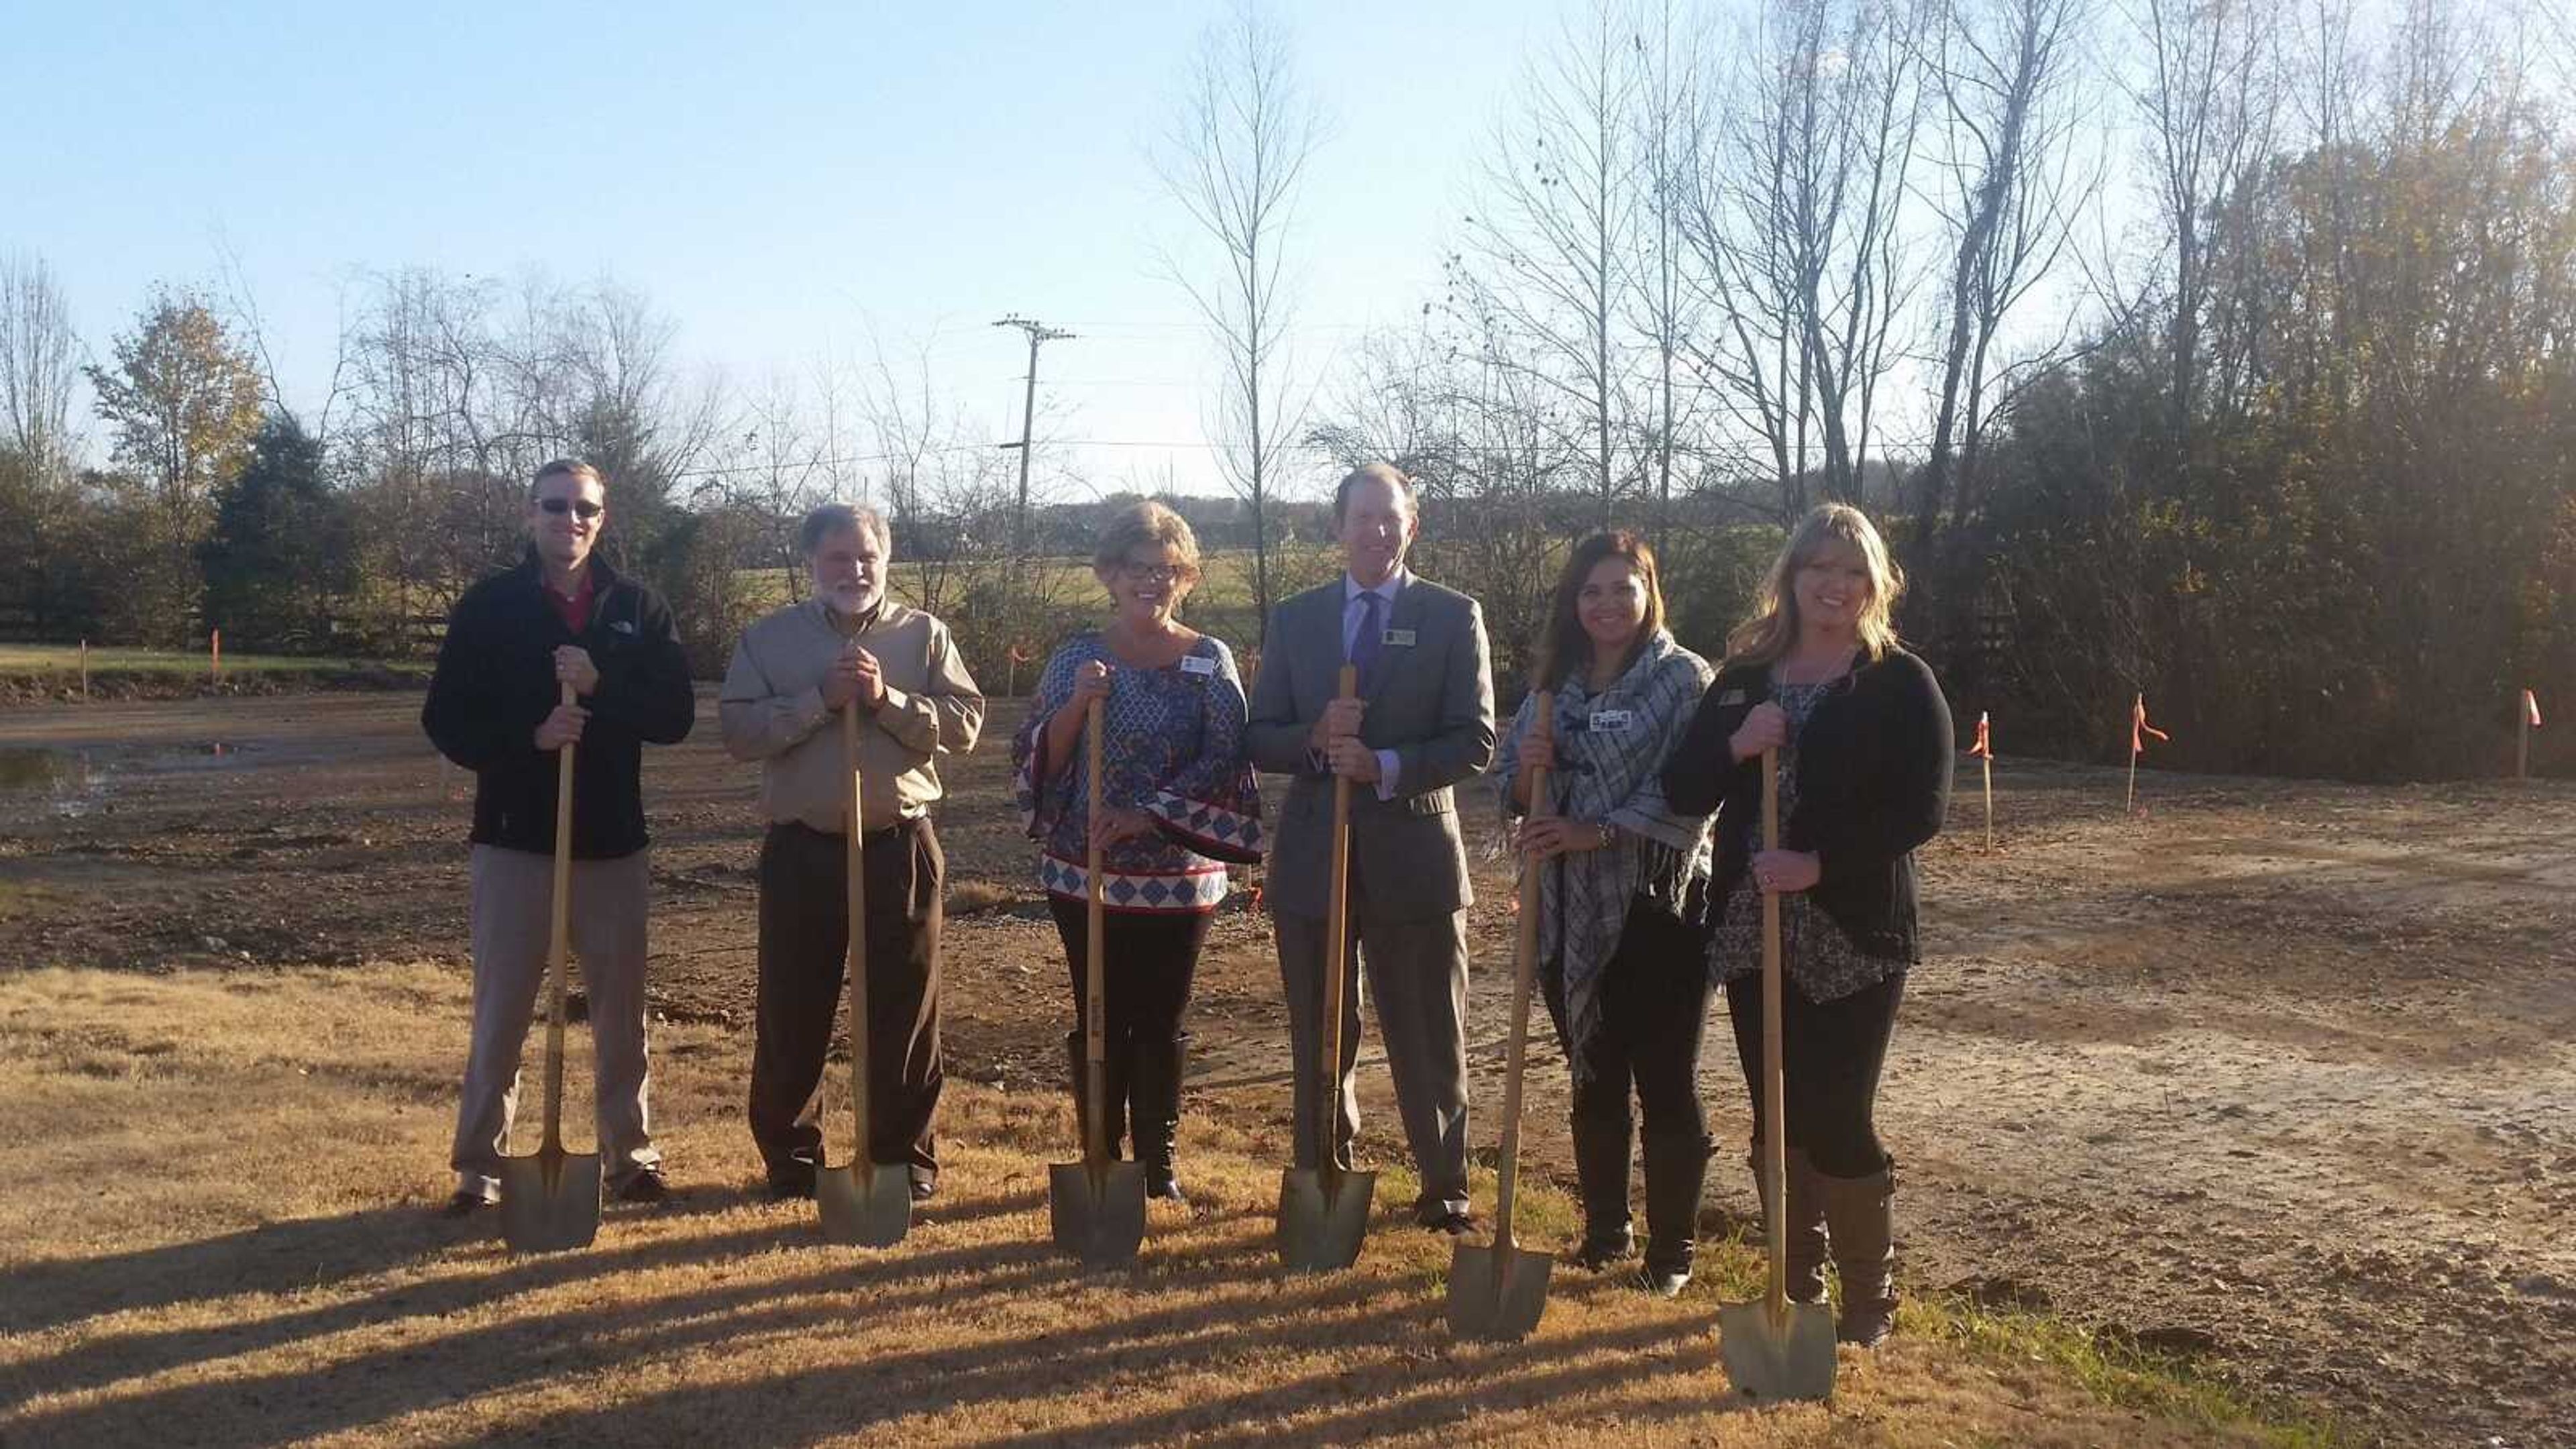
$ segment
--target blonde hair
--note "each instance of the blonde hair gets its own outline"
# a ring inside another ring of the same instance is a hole
[[[1093,561],[1095,573],[1107,578],[1128,563],[1131,551],[1142,544],[1166,548],[1176,556],[1183,584],[1194,585],[1201,576],[1201,554],[1195,535],[1187,521],[1170,507],[1154,500],[1141,500],[1115,512],[1101,530]]]
[[[605,493],[607,489],[607,481],[599,469],[587,462],[571,458],[556,458],[545,463],[533,475],[530,486],[532,498],[541,488],[549,477],[568,476],[596,485]]]
[[[1859,552],[1870,579],[1870,596],[1861,609],[1856,631],[1862,650],[1874,663],[1899,645],[1892,611],[1905,586],[1903,572],[1891,557],[1878,530],[1858,508],[1830,502],[1814,509],[1794,528],[1757,591],[1753,613],[1728,635],[1728,663],[1771,664],[1786,655],[1797,639],[1800,625],[1795,595],[1795,576],[1830,544],[1841,543]]]

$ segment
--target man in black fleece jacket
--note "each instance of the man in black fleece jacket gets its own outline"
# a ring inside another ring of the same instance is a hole
[[[459,1180],[445,1211],[461,1217],[497,1200],[499,1167],[513,1114],[521,1053],[547,966],[559,751],[575,743],[570,933],[586,990],[595,1050],[595,1120],[609,1192],[620,1200],[651,1203],[666,1196],[659,1153],[650,1136],[644,986],[649,865],[640,787],[641,745],[682,741],[694,722],[695,700],[671,613],[660,596],[592,556],[607,519],[602,476],[588,464],[559,459],[538,470],[527,514],[531,548],[521,564],[469,588],[451,615],[421,721],[440,753],[477,775],[471,865],[474,1020],[451,1163]],[[559,702],[564,684],[573,686],[578,703]]]

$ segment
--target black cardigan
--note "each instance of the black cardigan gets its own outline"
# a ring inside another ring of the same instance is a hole
[[[594,593],[586,628],[574,634],[543,595],[542,573],[532,551],[521,565],[475,584],[459,599],[450,619],[422,714],[423,728],[441,753],[478,776],[471,842],[550,855],[554,848],[558,752],[537,750],[533,732],[560,701],[551,652],[560,645],[577,644],[587,650],[600,676],[596,692],[579,700],[591,714],[576,749],[572,855],[582,859],[613,859],[631,854],[649,843],[640,794],[641,744],[677,744],[694,722],[695,697],[672,615],[658,593],[591,559]]]
[[[1930,668],[1915,654],[1896,648],[1874,663],[1856,659],[1848,688],[1831,691],[1819,702],[1798,737],[1798,802],[1782,826],[1782,848],[1818,854],[1823,875],[1809,894],[1865,955],[1919,961],[1914,851],[1943,828],[1952,781],[1955,741],[1949,708]],[[1669,804],[1679,813],[1718,813],[1716,872],[1711,887],[1712,912],[1720,912],[1759,843],[1762,787],[1760,757],[1734,762],[1729,740],[1753,707],[1774,697],[1768,664],[1737,664],[1722,669],[1705,694],[1686,734],[1666,764],[1661,778]]]

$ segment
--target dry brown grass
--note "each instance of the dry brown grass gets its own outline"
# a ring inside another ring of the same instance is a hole
[[[62,970],[0,975],[0,1090],[12,1121],[0,1173],[0,1444],[824,1443],[1465,1442],[1531,1444],[2171,1444],[2269,1441],[2268,1431],[2144,1408],[2007,1337],[1973,1348],[1946,1331],[1907,1334],[1875,1358],[1847,1355],[1837,1404],[1754,1411],[1725,1390],[1709,1333],[1720,1283],[1665,1304],[1562,1266],[1541,1335],[1513,1348],[1453,1344],[1440,1320],[1447,1243],[1382,1217],[1357,1270],[1332,1277],[1282,1278],[1268,1241],[1277,1172],[1223,1126],[1194,1121],[1186,1147],[1197,1210],[1158,1212],[1133,1271],[1089,1275],[1047,1249],[1043,1164],[1067,1154],[1070,1114],[1054,1100],[952,1086],[945,1189],[899,1250],[874,1255],[824,1247],[804,1209],[756,1199],[756,1162],[737,1116],[747,1036],[703,1024],[669,1024],[657,1032],[660,1125],[682,1197],[659,1212],[611,1211],[593,1250],[547,1258],[513,1258],[479,1225],[434,1220],[466,1008],[464,984],[436,968],[383,966],[359,974],[301,971],[148,977]],[[1540,1242],[1557,1242],[1564,1204],[1542,1202]],[[1382,1206],[1410,1197],[1382,1181]]]

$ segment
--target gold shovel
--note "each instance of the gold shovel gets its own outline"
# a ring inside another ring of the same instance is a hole
[[[1549,1254],[1518,1249],[1513,1234],[1515,1195],[1528,1021],[1537,952],[1542,895],[1539,861],[1523,855],[1519,885],[1518,926],[1494,1233],[1489,1247],[1453,1246],[1447,1297],[1448,1321],[1454,1336],[1492,1340],[1519,1340],[1534,1330],[1543,1315],[1552,1260]],[[1546,767],[1530,771],[1530,821],[1554,815]],[[1553,696],[1543,690],[1536,695],[1535,720],[1541,738],[1552,738]]]
[[[558,780],[548,973],[549,1007],[544,1069],[543,1140],[535,1155],[504,1157],[500,1164],[500,1227],[507,1246],[521,1252],[558,1251],[588,1246],[595,1239],[600,1211],[602,1174],[600,1153],[573,1154],[564,1149],[560,1127],[563,1092],[575,747],[568,742],[558,750]],[[560,703],[570,708],[578,701],[573,685],[563,684]]]
[[[1763,986],[1764,1139],[1762,1146],[1769,1280],[1764,1298],[1749,1304],[1722,1305],[1718,1313],[1722,1368],[1739,1391],[1760,1400],[1830,1399],[1836,1374],[1835,1327],[1831,1310],[1822,1303],[1793,1303],[1787,1297],[1787,1226],[1785,1136],[1785,1084],[1782,1044],[1783,961],[1780,898],[1763,891],[1764,931]],[[1763,751],[1763,849],[1777,851],[1779,835],[1776,750]]]
[[[1337,1141],[1343,1076],[1340,1054],[1344,977],[1347,966],[1350,779],[1334,776],[1327,919],[1319,1038],[1322,1074],[1314,1127],[1317,1137],[1315,1168],[1284,1170],[1277,1219],[1277,1245],[1282,1266],[1296,1272],[1346,1269],[1356,1261],[1365,1233],[1376,1173],[1345,1170],[1340,1166]],[[1346,663],[1340,671],[1338,693],[1343,700],[1357,698],[1357,668]]]
[[[1105,990],[1105,908],[1102,890],[1102,851],[1096,829],[1089,832],[1087,859],[1087,928],[1084,1006],[1085,1090],[1081,1099],[1082,1161],[1049,1166],[1049,1205],[1053,1243],[1092,1266],[1114,1266],[1133,1261],[1141,1242],[1145,1221],[1145,1188],[1138,1165],[1113,1158],[1107,1137]],[[1103,705],[1096,697],[1087,710],[1088,822],[1095,827],[1103,812]]]
[[[817,1166],[815,1195],[825,1238],[833,1244],[874,1248],[892,1247],[906,1236],[910,1223],[911,1199],[908,1169],[873,1162],[870,1145],[866,922],[862,798],[855,700],[842,711],[843,750],[851,787],[847,836],[845,965],[851,1021],[850,1061],[855,1119],[853,1159],[840,1167]]]

